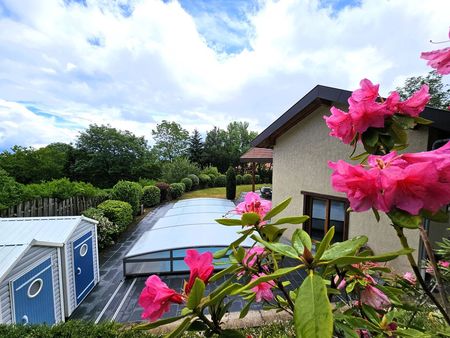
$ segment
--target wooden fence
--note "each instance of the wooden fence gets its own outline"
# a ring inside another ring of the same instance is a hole
[[[95,207],[105,199],[95,197],[91,198],[81,197],[73,197],[65,200],[60,200],[56,198],[40,198],[30,201],[23,202],[15,206],[0,211],[0,217],[30,217],[53,216],[71,216],[80,215],[85,210],[91,207]]]

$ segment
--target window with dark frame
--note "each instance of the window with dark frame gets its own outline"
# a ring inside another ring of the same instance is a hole
[[[304,196],[304,214],[310,216],[310,219],[304,223],[303,229],[309,233],[312,239],[320,241],[329,229],[333,226],[335,227],[335,233],[333,241],[334,242],[342,241],[348,239],[348,233],[349,215],[347,211],[349,207],[348,200],[344,198],[320,194],[311,192],[301,191]]]

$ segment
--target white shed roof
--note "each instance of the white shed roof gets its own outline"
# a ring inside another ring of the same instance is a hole
[[[224,226],[215,222],[215,219],[224,217],[224,214],[234,209],[235,205],[230,201],[222,199],[208,199],[204,198],[179,201],[167,212],[165,217],[160,218],[150,230],[144,233],[126,255],[125,258],[132,257],[158,251],[185,248],[206,247],[226,247],[240,236],[237,232],[240,228],[232,226]],[[255,241],[248,239],[241,244],[244,246],[251,246]],[[237,215],[228,214],[227,218],[239,218]]]
[[[22,218],[0,218],[0,245],[13,245],[26,244],[30,243],[34,240],[43,243],[49,243],[62,246],[65,243],[81,221],[85,220],[95,224],[98,222],[82,216],[67,216],[63,217],[58,216],[56,217],[44,217]]]

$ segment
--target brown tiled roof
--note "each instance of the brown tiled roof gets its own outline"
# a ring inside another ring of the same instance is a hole
[[[264,148],[250,148],[247,152],[240,157],[240,161],[243,162],[253,162],[268,163],[272,163],[273,157],[273,151],[272,149]]]

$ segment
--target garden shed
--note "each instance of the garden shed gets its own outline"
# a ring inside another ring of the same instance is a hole
[[[3,231],[0,241],[0,323],[7,324],[39,324],[43,323],[52,324],[64,321],[64,313],[60,253],[58,246],[51,243],[43,243],[33,240],[28,243]]]
[[[1,235],[0,245],[8,246],[20,244],[24,245],[36,241],[42,245],[56,246],[61,260],[60,270],[64,308],[64,316],[68,317],[94,287],[99,282],[98,245],[97,240],[97,221],[81,216],[70,216],[66,217],[11,218],[0,218],[0,230]]]

